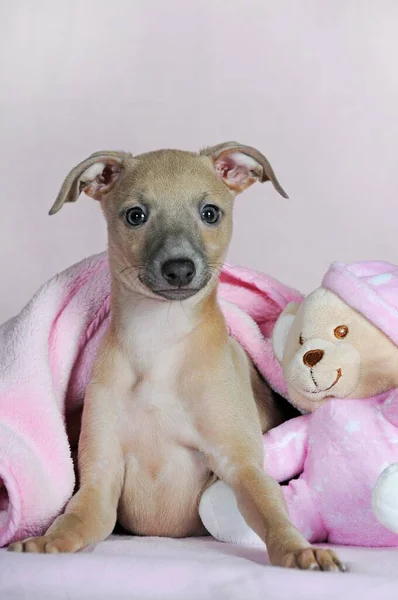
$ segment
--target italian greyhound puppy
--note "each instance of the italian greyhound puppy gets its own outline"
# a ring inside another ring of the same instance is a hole
[[[57,213],[66,202],[75,202],[82,191],[99,201],[107,222],[111,278],[111,324],[97,356],[85,398],[79,447],[80,488],[44,536],[12,544],[10,550],[41,553],[74,552],[108,537],[118,520],[127,531],[146,536],[199,536],[207,533],[197,511],[202,492],[218,477],[233,488],[242,516],[266,544],[271,564],[302,569],[343,570],[343,566],[332,551],[312,548],[290,522],[279,484],[263,471],[263,432],[285,420],[279,406],[240,345],[230,336],[216,297],[218,277],[231,239],[234,197],[255,182],[270,181],[280,194],[287,198],[266,158],[255,149],[231,141],[196,153],[166,149],[135,156],[122,152],[97,152],[78,165],[68,175],[49,214]]]

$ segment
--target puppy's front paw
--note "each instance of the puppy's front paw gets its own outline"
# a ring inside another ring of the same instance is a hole
[[[306,570],[314,570],[338,572],[346,571],[345,565],[340,561],[335,553],[331,550],[311,548],[306,548],[287,553],[283,558],[281,566],[291,568]]]
[[[72,553],[80,550],[83,546],[82,542],[78,536],[72,535],[57,536],[49,535],[39,537],[32,537],[20,542],[15,542],[8,547],[8,551],[30,553]]]

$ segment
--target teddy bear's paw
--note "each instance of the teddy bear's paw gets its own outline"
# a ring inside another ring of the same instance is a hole
[[[378,521],[385,527],[394,533],[398,533],[398,463],[394,463],[386,468],[381,474],[378,479],[372,493],[372,505],[373,511]]]
[[[247,524],[241,514],[238,508],[235,496],[231,488],[222,481],[218,480],[205,491],[202,496],[199,507],[199,514],[204,525],[208,532],[216,539],[223,542],[239,544],[262,545],[262,541]]]
[[[341,562],[335,553],[331,550],[312,548],[306,548],[286,554],[282,562],[281,566],[289,568],[292,568],[304,570],[313,570],[337,572],[342,572],[347,570],[345,565]]]

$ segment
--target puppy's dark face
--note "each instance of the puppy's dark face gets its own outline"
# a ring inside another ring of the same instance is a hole
[[[104,198],[103,207],[108,223],[109,246],[115,274],[131,287],[170,300],[184,300],[194,295],[215,280],[223,262],[230,241],[232,229],[232,212],[234,196],[226,185],[217,176],[208,158],[186,152],[174,151],[159,151],[135,158],[108,198]]]
[[[109,151],[97,152],[75,167],[67,176],[49,214],[57,213],[65,202],[75,202],[82,191],[100,202],[108,224],[109,259],[113,277],[132,290],[148,295],[169,300],[183,300],[193,296],[216,281],[227,251],[232,231],[232,213],[234,197],[256,181],[270,181],[282,196],[287,197],[266,158],[256,149],[233,142],[228,142],[196,153],[173,150],[162,150],[136,156],[122,152]]]

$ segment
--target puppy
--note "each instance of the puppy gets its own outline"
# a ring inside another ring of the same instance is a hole
[[[240,511],[248,523],[265,542],[272,565],[305,569],[342,570],[342,565],[332,551],[312,548],[289,520],[279,485],[264,473],[262,433],[284,419],[269,390],[238,343],[229,337],[227,326],[217,301],[217,280],[231,239],[233,198],[257,181],[270,181],[280,194],[287,198],[266,158],[254,149],[231,141],[196,153],[166,149],[137,156],[122,152],[98,152],[79,164],[68,174],[50,214],[57,213],[66,202],[75,202],[82,191],[99,201],[107,222],[109,245],[109,261],[112,278],[110,325],[95,362],[92,378],[86,392],[79,445],[80,488],[44,536],[12,544],[10,550],[41,553],[74,552],[109,536],[118,520],[126,530],[139,535],[184,537],[206,534],[197,510],[201,494],[217,476],[234,489]]]

